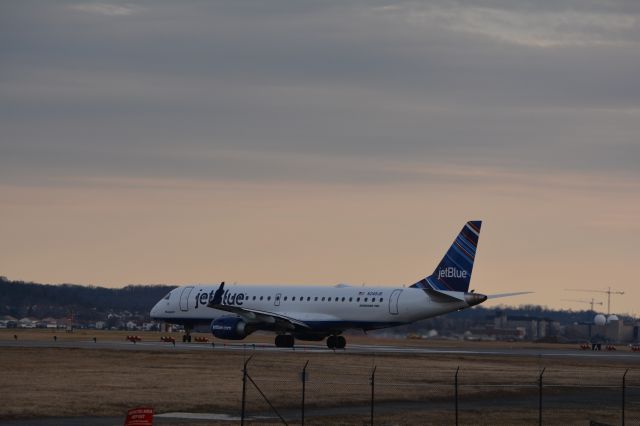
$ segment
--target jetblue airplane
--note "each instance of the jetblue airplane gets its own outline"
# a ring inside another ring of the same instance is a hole
[[[433,273],[408,287],[357,287],[341,284],[334,287],[322,286],[255,286],[235,285],[225,287],[224,281],[217,286],[191,285],[174,289],[152,308],[151,317],[165,322],[183,325],[186,331],[182,341],[191,342],[190,332],[195,326],[208,325],[214,336],[221,339],[240,340],[257,330],[268,330],[276,332],[275,343],[277,347],[294,347],[294,339],[317,341],[327,338],[327,347],[332,348],[345,348],[346,340],[341,334],[348,329],[372,330],[401,325],[471,307],[491,298],[524,294],[528,292],[500,294],[490,296],[468,291],[481,227],[481,221],[469,221],[464,226]]]

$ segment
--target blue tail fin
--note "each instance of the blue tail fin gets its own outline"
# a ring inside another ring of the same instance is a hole
[[[443,258],[433,273],[433,274],[412,285],[411,287],[444,291],[452,291],[467,292],[469,287],[482,221],[469,221],[464,226]]]

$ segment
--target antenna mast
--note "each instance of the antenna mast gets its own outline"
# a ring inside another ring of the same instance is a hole
[[[612,294],[616,294],[623,295],[625,291],[613,290],[609,286],[607,290],[594,290],[572,289],[566,289],[564,290],[571,291],[591,292],[594,293],[602,293],[607,294],[607,315],[610,315],[611,311],[610,310],[611,296]]]
[[[597,301],[596,302],[594,298],[591,298],[591,300],[587,300],[567,299],[562,299],[560,300],[566,301],[582,303],[589,304],[591,309],[591,311],[595,312],[594,307],[594,305],[603,305],[603,301]]]

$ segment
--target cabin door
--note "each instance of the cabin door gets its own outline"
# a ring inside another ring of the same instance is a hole
[[[194,287],[192,286],[188,286],[190,287],[185,287],[182,291],[180,298],[180,307],[181,311],[188,311],[188,305],[189,297]]]
[[[395,289],[391,294],[391,295],[389,299],[389,313],[393,315],[397,315],[399,313],[398,308],[398,300],[400,295],[402,291],[401,289]]]

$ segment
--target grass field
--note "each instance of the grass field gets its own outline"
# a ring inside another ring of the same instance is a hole
[[[307,420],[307,424],[362,424],[368,420],[367,415],[339,411],[345,407],[353,407],[353,412],[368,411],[371,391],[369,379],[373,366],[376,366],[376,400],[379,412],[376,416],[380,424],[451,424],[453,420],[453,383],[455,371],[459,367],[461,424],[537,424],[538,374],[545,367],[545,398],[549,409],[544,424],[587,424],[587,418],[618,423],[619,385],[623,373],[628,367],[628,424],[640,424],[640,392],[632,386],[640,385],[639,362],[633,359],[609,361],[605,359],[559,358],[484,355],[400,354],[368,354],[341,352],[277,352],[257,351],[249,365],[249,374],[274,405],[283,411],[296,412],[300,402],[301,388],[299,373],[308,360],[307,406],[309,410],[327,409],[327,416],[315,416]],[[173,351],[169,345],[166,351],[53,348],[0,348],[1,379],[3,399],[0,405],[0,418],[24,418],[58,416],[120,416],[129,408],[140,405],[151,405],[158,412],[206,412],[238,414],[240,410],[243,361],[254,351]],[[0,340],[12,340],[15,333],[23,340],[50,340],[56,334],[59,340],[125,340],[126,332],[93,332],[56,333],[46,330],[1,330]],[[249,414],[269,413],[268,406],[251,385],[247,394]],[[441,345],[433,342],[392,340],[380,344]],[[159,341],[159,333],[138,333],[144,340]],[[257,336],[250,343],[272,342],[272,335]],[[349,342],[371,342],[367,337],[352,337]],[[502,348],[517,344],[479,343]],[[478,343],[451,343],[473,345]],[[518,343],[520,347],[532,344]]]
[[[177,342],[182,341],[182,333],[177,332],[171,333],[132,331],[92,330],[75,330],[71,333],[67,333],[64,329],[0,329],[0,340],[13,340],[16,335],[22,340],[52,340],[55,335],[59,340],[80,341],[89,341],[95,338],[101,341],[124,341],[127,335],[137,335],[146,341],[159,341],[160,336],[173,336]],[[471,342],[454,340],[407,339],[401,338],[395,339],[372,337],[360,334],[347,335],[349,344],[382,344],[398,346],[452,348],[478,347],[500,349],[508,348],[551,349],[576,349],[578,345],[572,344],[536,343],[524,341],[518,342],[478,341]],[[257,332],[244,339],[242,343],[261,343],[274,344],[274,333]],[[193,337],[203,337],[211,340],[211,333],[193,333]],[[218,339],[220,343],[225,342]]]

